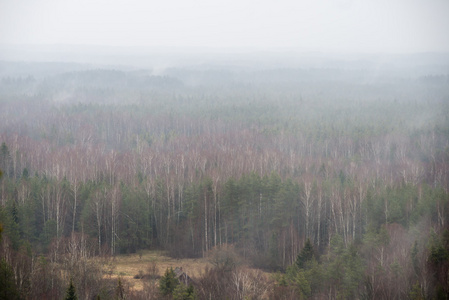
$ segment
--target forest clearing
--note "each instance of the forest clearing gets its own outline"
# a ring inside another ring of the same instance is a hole
[[[142,291],[144,282],[153,280],[158,281],[160,277],[164,275],[165,271],[170,268],[174,269],[178,267],[182,268],[190,277],[199,278],[204,274],[205,269],[213,267],[213,265],[208,259],[198,258],[187,258],[177,259],[166,256],[160,251],[140,251],[139,254],[119,255],[110,259],[103,267],[105,277],[108,278],[118,279],[119,277],[125,280],[126,284],[132,290]]]

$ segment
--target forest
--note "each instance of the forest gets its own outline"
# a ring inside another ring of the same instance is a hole
[[[449,70],[438,65],[368,64],[361,61],[314,66],[210,63],[153,70],[136,67],[37,62],[4,62],[0,63],[0,220],[1,227],[0,299],[63,299],[74,287],[79,299],[438,299],[449,299]],[[167,288],[170,270],[160,279],[160,289],[121,290],[122,283],[106,278],[103,264],[117,256],[138,253],[143,250],[159,250],[174,258],[215,258],[215,267],[204,271],[193,286]]]

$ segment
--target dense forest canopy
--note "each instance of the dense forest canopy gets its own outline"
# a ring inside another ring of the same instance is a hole
[[[161,70],[60,63],[24,63],[0,62],[0,169],[4,172],[0,182],[0,222],[3,228],[1,245],[2,269],[12,265],[17,288],[22,297],[63,297],[67,281],[44,281],[55,274],[55,265],[73,275],[74,284],[90,298],[101,292],[80,279],[92,275],[91,282],[101,282],[101,271],[81,271],[76,262],[83,258],[131,253],[144,249],[161,249],[175,257],[203,257],[222,248],[231,247],[247,264],[270,272],[279,271],[272,294],[296,298],[324,298],[415,299],[448,298],[449,235],[449,69],[438,65],[412,65],[399,60],[395,66],[373,65],[364,61],[342,62],[312,67],[259,65],[240,67],[210,64],[173,67]]]

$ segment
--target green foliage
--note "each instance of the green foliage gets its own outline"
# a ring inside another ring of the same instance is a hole
[[[313,259],[306,264],[306,274],[311,286],[311,289],[312,293],[316,293],[322,290],[325,285],[325,276],[326,276],[324,267],[325,267],[322,263],[318,263],[318,261],[314,259]]]
[[[48,247],[52,240],[52,239],[56,237],[57,233],[57,227],[56,220],[51,219],[47,221],[46,221],[44,225],[43,231],[40,238],[43,246],[45,250]]]
[[[406,227],[417,220],[422,213],[421,210],[421,206],[417,204],[418,200],[418,191],[416,187],[411,185],[403,185],[396,187],[387,187],[376,194],[371,189],[367,197],[365,204],[368,216],[368,225],[375,228],[380,228],[381,225],[385,224],[398,223]]]
[[[271,275],[275,283],[279,286],[285,287],[289,285],[288,284],[287,275],[281,273],[279,271]],[[291,277],[293,276],[288,274],[294,274],[290,266],[289,268],[288,266],[287,270],[288,277],[293,278]]]
[[[413,246],[411,250],[411,258],[413,269],[416,275],[420,274],[420,270],[419,263],[418,255],[419,251],[418,247],[418,243],[419,242],[415,241]]]
[[[187,286],[183,284],[178,284],[175,288],[173,292],[173,299],[176,300],[194,300],[198,299],[197,295],[193,286],[193,285],[189,284],[191,285]]]
[[[12,201],[11,210],[12,221],[17,225],[19,224],[19,215],[16,203],[15,201]]]
[[[141,190],[134,189],[130,187],[124,186],[121,188],[122,194],[122,198],[121,207],[122,211],[126,211],[126,217],[122,219],[120,230],[120,249],[122,253],[134,253],[140,249],[146,249],[150,243],[150,238],[152,234],[152,230],[149,217],[152,213],[147,201]]]
[[[331,249],[324,267],[326,271],[326,285],[329,285],[335,288],[338,292],[336,296],[339,298],[348,299],[353,299],[359,297],[363,279],[364,270],[362,260],[356,246],[352,244],[346,248],[344,245],[340,236],[334,236],[331,242]]]
[[[269,188],[274,192],[273,196],[274,200],[272,216],[271,225],[277,228],[284,228],[290,224],[292,220],[296,218],[296,217],[299,212],[299,203],[298,199],[301,192],[298,184],[294,184],[291,180],[282,181],[278,182],[279,178],[273,174],[269,182]]]
[[[419,283],[417,281],[412,287],[409,294],[409,298],[412,300],[424,300],[425,298],[423,294],[422,289]]]
[[[178,279],[177,279],[174,271],[172,268],[168,269],[167,267],[165,274],[160,278],[159,283],[159,289],[162,295],[166,296],[167,295],[171,295],[177,286],[180,284]]]
[[[2,258],[0,260],[0,300],[9,300],[20,299],[19,291],[16,284],[13,270],[11,266]]]
[[[331,240],[330,243],[330,250],[328,255],[331,257],[339,256],[343,255],[344,251],[345,251],[345,247],[343,239],[341,235],[334,235]]]
[[[279,248],[278,250],[279,238],[277,232],[273,231],[271,235],[271,237],[269,241],[269,257],[268,266],[269,266],[273,269],[279,269],[279,264],[280,266],[279,259]]]
[[[294,287],[302,297],[309,297],[318,293],[321,291],[324,285],[325,273],[323,269],[323,265],[319,263],[313,256],[311,259],[305,262],[303,268],[299,268],[296,263],[288,267],[285,276],[278,278],[283,280],[281,281],[277,281],[279,285],[290,286]]]
[[[432,238],[430,246],[429,260],[434,266],[438,266],[445,262],[449,260],[449,241],[444,240],[445,234],[444,232],[442,236],[443,237],[439,237],[434,233],[432,233]]]
[[[27,168],[24,168],[22,172],[22,178],[26,180],[29,179],[29,172]]]
[[[9,176],[10,174],[10,170],[11,156],[8,147],[5,142],[3,142],[0,147],[0,170],[4,170],[4,171],[6,175],[4,176]],[[1,175],[0,177],[1,179]]]
[[[375,247],[382,246],[386,246],[390,243],[390,238],[385,226],[383,226],[377,229],[373,227],[369,227],[366,232],[363,238],[364,245],[369,248],[373,249]]]
[[[416,209],[412,212],[412,216],[415,223],[419,220],[425,215],[429,215],[433,219],[437,221],[439,217],[438,214],[444,213],[448,214],[449,210],[449,196],[443,188],[439,187],[433,188],[428,185],[423,185],[423,191],[422,196],[418,201]]]
[[[66,295],[64,299],[67,300],[77,300],[78,298],[76,294],[76,291],[74,286],[73,283],[72,278],[70,281],[69,287],[67,288]]]
[[[18,221],[19,221],[17,208],[14,201],[8,201],[6,206],[0,206],[0,222],[3,223],[4,235],[8,237],[14,250],[18,250],[21,242],[20,237],[20,229]]]
[[[295,263],[298,267],[298,268],[302,269],[306,267],[307,262],[311,261],[314,257],[315,256],[314,249],[314,248],[309,238],[308,238],[303,248],[298,255]]]
[[[288,267],[284,276],[278,278],[282,279],[283,286],[289,286],[295,289],[297,293],[302,298],[308,298],[320,292],[323,287],[323,282],[325,279],[325,275],[322,264],[318,263],[317,259],[318,257],[310,240],[308,238],[303,248],[298,255],[294,264]],[[280,286],[281,281],[277,280],[277,281]]]
[[[429,243],[429,250],[428,259],[430,267],[433,272],[433,275],[436,283],[435,288],[436,299],[447,299],[447,295],[449,294],[449,286],[447,285],[449,273],[449,230],[445,229],[439,236],[435,232],[431,232],[431,235]]]
[[[310,296],[311,294],[311,289],[309,280],[307,280],[306,276],[305,271],[300,269],[296,274],[294,281],[295,286],[297,287],[300,293],[301,297],[303,297],[305,298]]]

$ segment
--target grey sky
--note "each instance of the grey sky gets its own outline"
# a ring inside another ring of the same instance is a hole
[[[290,48],[301,51],[346,52],[404,52],[449,51],[449,0],[348,0],[278,1],[222,0],[168,0],[160,1],[124,0],[0,0],[0,44],[63,44],[160,47],[191,47],[273,49]]]

